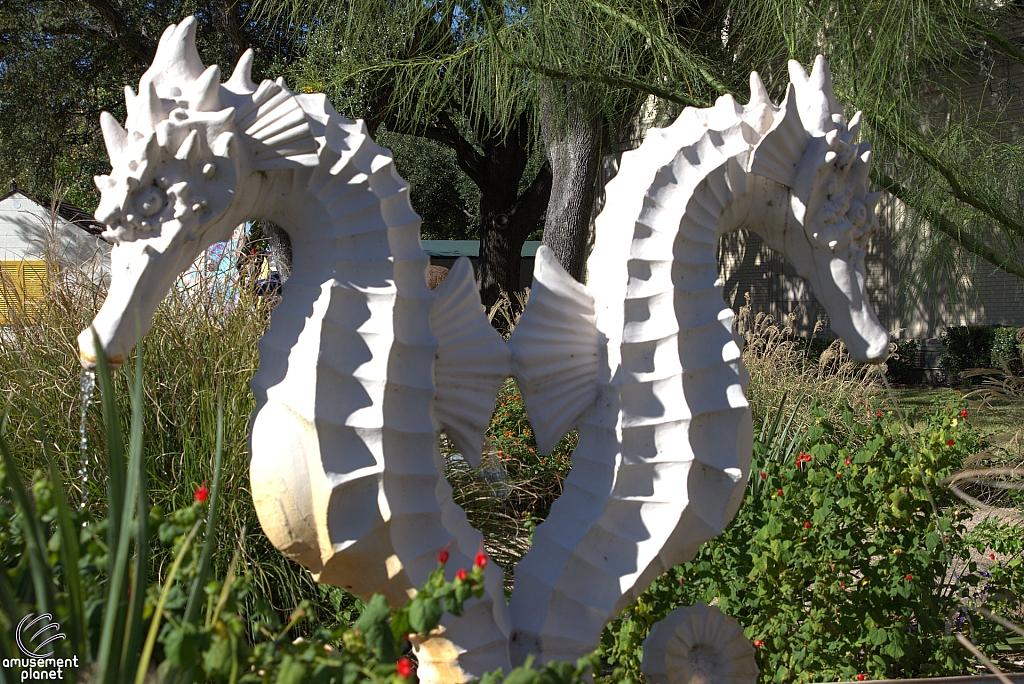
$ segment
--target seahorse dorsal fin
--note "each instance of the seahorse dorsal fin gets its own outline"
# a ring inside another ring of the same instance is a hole
[[[251,97],[251,104],[240,106],[236,116],[237,126],[249,155],[253,169],[257,171],[301,167],[316,167],[319,162],[316,139],[304,112],[295,94],[277,82],[265,80]]]
[[[754,174],[768,178],[788,187],[792,187],[795,181],[796,171],[806,149],[810,135],[804,127],[799,112],[796,86],[791,82],[780,111],[776,116],[771,128],[756,146],[750,157],[748,170]]]
[[[509,342],[513,360],[513,374],[519,386],[541,453],[551,453],[561,439],[596,400],[599,353],[599,334],[597,329],[594,298],[587,287],[574,280],[562,267],[549,248],[541,245],[536,255],[533,285],[528,305],[518,322]]]
[[[445,278],[434,291],[436,298],[431,308],[430,319],[431,328],[439,343],[434,365],[434,381],[435,385],[434,416],[472,467],[479,467],[483,442],[494,408],[494,399],[503,382],[511,375],[511,355],[506,344],[490,324],[483,310],[470,261],[464,257],[457,260]]]

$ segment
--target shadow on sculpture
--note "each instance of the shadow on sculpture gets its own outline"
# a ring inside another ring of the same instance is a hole
[[[93,323],[107,357],[117,365],[137,341],[136,316],[149,329],[154,311],[174,280],[204,250],[246,219],[270,220],[288,233],[294,265],[260,346],[261,365],[252,382],[256,403],[250,439],[250,480],[259,521],[276,547],[324,581],[363,596],[381,593],[394,605],[405,602],[435,567],[439,550],[449,548],[451,573],[470,564],[483,539],[453,502],[437,443],[443,429],[475,467],[496,394],[506,376],[517,378],[542,453],[573,427],[581,434],[565,489],[515,572],[515,589],[506,605],[500,568],[486,567],[486,593],[458,618],[447,615],[436,635],[415,640],[423,662],[432,661],[436,681],[461,681],[526,660],[574,660],[594,650],[603,627],[666,569],[692,558],[701,544],[719,534],[739,507],[751,463],[752,433],[740,344],[724,301],[714,250],[722,234],[744,227],[787,256],[812,286],[856,361],[884,361],[889,343],[864,293],[864,246],[878,224],[867,188],[870,150],[857,142],[858,116],[847,127],[820,56],[810,77],[793,61],[786,101],[775,107],[755,73],[745,107],[726,95],[710,110],[686,109],[673,125],[651,131],[641,148],[624,154],[597,225],[587,286],[568,277],[545,247],[538,250],[532,297],[507,345],[484,317],[469,261],[459,260],[433,291],[427,284],[428,258],[419,244],[419,221],[388,151],[372,142],[363,123],[341,118],[322,95],[293,94],[281,80],[252,83],[250,51],[223,85],[216,65],[204,69],[194,45],[195,20],[168,27],[136,94],[128,88],[125,128],[104,112],[100,123],[114,170],[96,179],[103,196],[96,214],[113,243],[111,292]],[[92,338],[87,331],[78,338],[83,366],[96,364]]]

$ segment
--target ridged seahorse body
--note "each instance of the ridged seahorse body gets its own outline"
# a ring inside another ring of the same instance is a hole
[[[104,193],[98,214],[115,242],[112,290],[94,324],[108,355],[116,360],[135,343],[125,323],[136,314],[149,325],[160,296],[191,258],[246,218],[268,218],[284,228],[291,238],[294,269],[260,345],[260,367],[252,382],[256,403],[250,438],[250,479],[255,506],[264,531],[284,554],[308,567],[319,581],[341,586],[364,598],[381,592],[394,606],[406,602],[437,566],[439,551],[449,549],[451,573],[471,565],[483,539],[452,500],[437,437],[444,428],[467,453],[479,452],[497,389],[510,372],[510,354],[484,315],[468,261],[459,262],[436,293],[429,290],[424,277],[429,261],[419,242],[420,221],[409,203],[408,184],[395,173],[390,153],[370,140],[363,123],[346,121],[321,95],[295,95],[280,81],[250,82],[251,52],[244,55],[231,79],[221,86],[216,66],[204,70],[194,45],[195,20],[190,19],[165,31],[153,65],[141,79],[139,96],[130,93],[128,131],[107,115],[102,120],[115,171],[97,181]],[[501,570],[492,564],[485,571],[486,596],[470,602],[460,623],[447,616],[442,624],[465,677],[506,664],[508,628]],[[94,362],[90,332],[79,339],[84,363]],[[233,186],[210,194],[210,186],[229,181]]]
[[[618,175],[608,186],[585,287],[571,281],[543,248],[539,253],[532,297],[510,342],[526,405],[537,433],[555,439],[568,427],[578,426],[580,438],[563,494],[535,534],[533,546],[518,566],[510,608],[513,625],[510,648],[513,664],[538,651],[542,660],[575,660],[593,649],[604,626],[666,570],[693,557],[701,544],[719,534],[739,508],[752,456],[752,421],[744,390],[750,378],[741,360],[742,340],[733,332],[733,311],[724,305],[715,250],[721,235],[744,226],[762,234],[769,245],[788,253],[796,229],[807,244],[819,239],[814,230],[821,211],[795,176],[811,165],[811,186],[825,184],[833,216],[865,204],[867,158],[861,159],[832,96],[826,67],[820,57],[810,81],[797,64],[792,78],[803,88],[805,110],[819,107],[809,124],[802,121],[794,86],[780,109],[772,105],[756,73],[751,76],[751,101],[745,108],[726,95],[710,110],[687,109],[671,127],[652,131],[638,150],[624,154]],[[571,370],[573,378],[589,372],[597,391],[585,411],[557,373],[538,378],[520,370],[552,365],[552,359],[586,356],[577,352],[596,336],[597,364]],[[823,245],[847,273],[862,269],[863,245],[878,223],[856,216],[842,228],[846,244]],[[870,342],[857,346],[865,360],[883,357],[888,338],[871,314],[857,333]],[[559,300],[591,301],[589,312],[557,330],[551,311],[573,311]],[[824,303],[840,322],[854,298]],[[804,260],[802,272],[818,288],[823,276]],[[822,151],[812,142],[813,134],[830,139]],[[796,222],[794,205],[805,222]]]

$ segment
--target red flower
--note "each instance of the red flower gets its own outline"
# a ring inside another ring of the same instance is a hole
[[[962,410],[960,413],[961,417],[965,419],[968,417],[968,413],[967,410]]]
[[[763,640],[756,640],[752,643],[755,647],[756,648],[761,648],[763,645]]]
[[[811,527],[811,523],[809,521],[805,521],[804,526],[805,529],[809,529]]]
[[[442,549],[438,555],[438,560],[441,565],[446,564],[449,559],[450,555],[448,549]]]
[[[989,557],[991,560],[995,560],[995,554],[990,552]]]
[[[488,561],[488,557],[484,551],[480,551],[475,558],[475,565],[481,568],[485,567]]]
[[[954,446],[954,442],[955,443],[953,439],[951,439],[947,442],[947,446],[950,447]]]
[[[845,585],[844,582],[840,581],[839,584],[839,586],[843,589],[845,589]]]
[[[851,463],[851,460],[848,458],[845,459],[845,463],[848,467]]]
[[[912,574],[907,574],[905,578],[908,581],[914,580]]]
[[[207,481],[204,480],[203,485],[196,489],[194,495],[195,501],[200,503],[204,503],[208,500],[209,494],[209,490],[207,486]]]
[[[837,478],[841,478],[842,476],[842,474],[841,473],[837,473]]]
[[[863,681],[866,679],[866,675],[862,673],[861,673],[856,676],[856,680],[859,681]]]
[[[882,416],[882,412],[880,410],[875,412],[877,417],[881,417]]]
[[[412,661],[406,657],[401,657],[396,664],[397,673],[400,677],[407,678],[413,674],[414,668]]]
[[[460,569],[456,574],[456,578],[461,581],[465,581],[467,577],[467,573],[465,569]]]
[[[766,474],[765,472],[761,472],[760,475],[761,479],[764,480],[766,479]]]
[[[778,496],[782,496],[783,494],[783,490],[781,489],[779,489],[777,493]]]

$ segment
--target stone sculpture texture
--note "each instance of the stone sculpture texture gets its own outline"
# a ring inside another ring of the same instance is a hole
[[[775,107],[755,73],[746,107],[725,96],[711,109],[687,109],[672,126],[651,132],[642,147],[624,155],[619,175],[609,184],[585,286],[571,279],[543,247],[538,251],[532,298],[507,346],[483,315],[469,261],[461,260],[432,292],[427,286],[428,258],[419,244],[419,221],[388,151],[372,142],[363,123],[343,119],[321,95],[294,94],[282,81],[251,82],[251,50],[222,85],[218,66],[204,68],[195,47],[192,18],[168,27],[136,94],[128,87],[126,127],[104,112],[101,124],[113,171],[96,179],[103,196],[96,215],[113,241],[111,290],[93,325],[108,359],[117,365],[137,341],[136,317],[146,333],[160,300],[197,254],[250,217],[270,220],[290,233],[294,269],[259,347],[261,362],[252,384],[257,404],[250,432],[250,483],[261,524],[276,547],[324,581],[365,597],[382,592],[393,605],[408,599],[449,548],[449,568],[468,567],[483,540],[451,498],[437,437],[443,429],[470,460],[479,453],[498,388],[510,374],[518,381],[542,453],[574,426],[581,434],[565,489],[516,570],[514,593],[506,605],[500,568],[486,566],[486,593],[458,619],[447,615],[438,634],[420,643],[422,680],[458,681],[538,655],[539,661],[576,659],[594,649],[603,626],[666,569],[693,557],[701,543],[719,534],[739,507],[752,459],[751,415],[744,394],[748,378],[716,268],[715,247],[722,234],[740,228],[755,230],[807,278],[855,360],[879,362],[887,355],[888,337],[865,298],[863,259],[867,242],[878,226],[868,185],[870,150],[856,141],[858,116],[847,127],[821,56],[809,77],[795,61],[785,102]],[[79,336],[80,358],[87,367],[97,362],[90,330]]]
[[[743,627],[734,619],[726,615],[717,607],[699,602],[695,605],[676,608],[665,618],[654,625],[643,645],[643,660],[641,666],[648,684],[746,684],[756,681],[759,670],[756,664],[755,648],[744,635]]]

